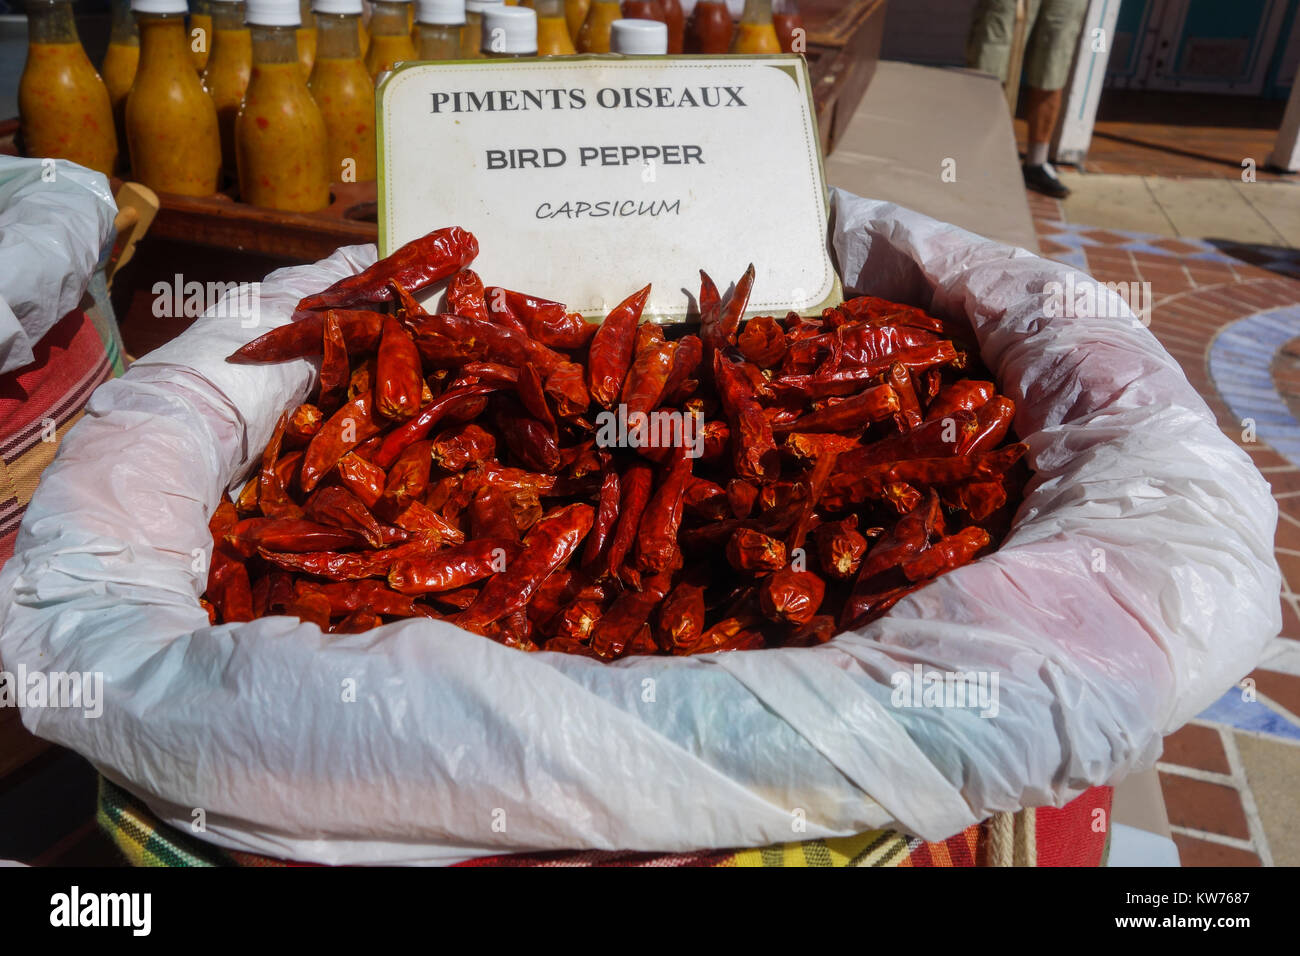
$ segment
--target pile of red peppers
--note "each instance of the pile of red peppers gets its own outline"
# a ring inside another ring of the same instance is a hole
[[[597,326],[553,301],[485,285],[469,267],[479,250],[474,235],[455,227],[430,232],[369,268],[301,301],[292,321],[245,345],[229,361],[263,363],[317,357],[321,365],[314,400],[282,414],[255,474],[234,501],[223,500],[210,521],[215,550],[204,603],[214,624],[285,613],[335,633],[359,633],[399,617],[443,619],[511,646],[582,654],[598,658],[814,645],[875,618],[927,581],[986,552],[1005,534],[1028,475],[1024,445],[1007,440],[1016,406],[975,370],[961,330],[916,308],[871,297],[854,298],[815,317],[743,318],[754,279],[752,266],[725,296],[702,271],[697,331],[640,322],[649,287],[625,299]],[[677,440],[610,442],[604,423],[637,419],[678,425],[658,433]],[[444,312],[428,313],[413,295],[447,279]]]

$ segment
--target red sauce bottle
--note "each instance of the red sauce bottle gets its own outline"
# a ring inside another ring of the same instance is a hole
[[[795,52],[793,48],[795,38],[794,33],[796,29],[801,31],[805,29],[796,0],[773,0],[773,20],[782,51],[787,53],[792,52],[806,53],[807,36],[805,32],[800,33],[799,37],[802,42],[802,48]]]
[[[687,33],[686,46],[688,52],[708,54],[724,54],[729,52],[734,28],[732,19],[726,3],[721,0],[700,0],[694,10]]]
[[[679,0],[662,0],[666,23],[668,27],[668,54],[681,54],[684,49],[685,19],[683,9]]]
[[[622,0],[621,7],[621,16],[626,19],[638,19],[653,20],[666,23],[666,14],[661,0]]]

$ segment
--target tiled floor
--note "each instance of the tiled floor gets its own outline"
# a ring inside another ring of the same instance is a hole
[[[1212,242],[1189,231],[1139,232],[1122,228],[1123,216],[1109,216],[1094,203],[1057,202],[1031,193],[1030,201],[1043,254],[1083,269],[1104,282],[1150,282],[1152,330],[1178,361],[1217,416],[1222,429],[1250,454],[1272,486],[1280,512],[1275,551],[1283,574],[1283,633],[1256,670],[1190,724],[1168,738],[1159,770],[1167,809],[1184,866],[1300,864],[1300,423],[1300,253],[1283,241],[1269,243],[1232,241],[1230,223],[1221,223]],[[1202,180],[1185,184],[1200,195],[1208,211],[1219,207],[1223,181]],[[1243,419],[1253,420],[1256,441],[1245,441]]]

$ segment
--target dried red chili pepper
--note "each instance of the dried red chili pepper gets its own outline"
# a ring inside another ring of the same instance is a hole
[[[623,384],[621,400],[626,407],[629,416],[635,413],[649,413],[657,407],[664,394],[678,344],[673,342],[652,341],[636,353]]]
[[[337,469],[341,482],[368,508],[374,508],[382,497],[387,477],[383,469],[365,460],[354,452],[349,452],[338,461]]]
[[[523,325],[534,339],[549,347],[570,350],[581,349],[589,343],[596,331],[597,326],[584,320],[580,314],[567,312],[563,304],[539,298],[511,290],[490,287],[485,290],[490,307],[494,301],[501,301],[505,310]]]
[[[736,343],[737,332],[751,293],[756,274],[754,266],[750,264],[730,294],[715,308],[701,314],[700,336],[707,353],[721,350]]]
[[[705,629],[706,608],[703,587],[684,581],[675,586],[659,607],[658,614],[660,642],[661,649],[668,653],[675,653],[680,649],[688,647],[698,641]]]
[[[586,540],[580,565],[586,570],[595,574],[604,566],[612,540],[614,528],[619,515],[621,492],[620,476],[612,457],[607,453],[596,514],[591,532]]]
[[[869,388],[840,402],[802,416],[791,422],[772,426],[773,434],[781,435],[793,432],[811,433],[824,432],[851,432],[897,415],[901,407],[899,395],[890,384],[881,384]]]
[[[532,364],[542,376],[547,376],[557,366],[566,360],[563,355],[520,332],[488,322],[449,314],[437,314],[418,319],[409,326],[421,356],[429,366],[454,368],[471,361],[494,362],[518,368]]]
[[[617,523],[608,553],[607,571],[611,576],[618,577],[629,583],[639,583],[639,576],[633,569],[630,574],[624,573],[624,562],[636,537],[642,517],[649,502],[653,486],[653,468],[645,461],[633,461],[621,476],[621,499]]]
[[[825,583],[813,572],[781,568],[761,583],[759,590],[759,600],[762,611],[770,619],[796,625],[809,623],[820,607],[825,594]]]
[[[495,537],[517,542],[519,538],[519,530],[515,522],[508,494],[502,489],[493,485],[488,485],[478,490],[470,504],[470,533],[472,538]]]
[[[309,592],[298,595],[285,606],[283,613],[287,616],[299,618],[302,622],[316,625],[322,632],[329,631],[330,613],[330,607],[328,598],[321,594]]]
[[[344,405],[325,423],[307,447],[300,474],[299,482],[304,492],[310,492],[347,452],[363,441],[380,432],[384,426],[372,416],[373,403],[370,395],[363,394]]]
[[[720,520],[731,515],[731,506],[726,490],[716,483],[700,477],[693,475],[686,485],[684,497],[684,505],[687,513],[697,518],[708,521]]]
[[[332,314],[337,321],[348,349],[353,354],[374,350],[379,342],[384,316],[378,312],[339,309],[323,313],[307,313],[300,319],[277,327],[246,344],[228,357],[228,361],[247,363],[268,363],[321,355],[322,351],[326,316]]]
[[[433,441],[421,441],[411,445],[402,451],[389,470],[382,499],[379,506],[380,512],[386,516],[396,515],[413,502],[422,498],[428,488],[432,463]]]
[[[315,310],[392,301],[394,297],[393,280],[413,294],[469,265],[478,254],[478,242],[472,234],[457,226],[433,231],[402,246],[394,252],[361,272],[341,279],[322,292],[299,301],[298,310]]]
[[[376,360],[375,410],[379,415],[392,420],[404,420],[415,414],[419,406],[423,382],[421,372],[420,355],[411,336],[396,319],[389,317],[385,321]]]
[[[829,576],[842,580],[847,580],[855,575],[868,548],[868,540],[857,530],[858,520],[856,516],[821,525],[813,532],[820,568]]]
[[[258,501],[260,509],[265,516],[272,518],[301,518],[304,512],[290,497],[280,476],[276,469],[282,442],[288,420],[288,413],[283,413],[275,425],[270,441],[263,452],[259,483]]]
[[[703,358],[703,344],[697,335],[689,334],[676,341],[676,346],[672,358],[672,364],[662,390],[661,403],[667,405],[679,405],[698,388],[699,382],[692,377],[701,365]]]
[[[738,340],[739,350],[746,360],[764,369],[772,368],[780,364],[787,352],[787,345],[784,333],[774,317],[768,316],[760,316],[748,321],[740,332]]]
[[[304,404],[297,407],[290,415],[285,429],[284,442],[287,447],[298,448],[307,444],[323,424],[325,419],[320,408],[310,404]]]
[[[786,547],[782,541],[753,529],[741,528],[734,533],[727,542],[726,555],[731,566],[737,570],[755,573],[770,572],[783,567],[787,562]]]
[[[910,430],[922,424],[923,416],[911,375],[903,365],[895,362],[885,376],[885,382],[892,387],[897,396],[899,407],[898,411],[893,415],[900,432]]]
[[[1013,401],[1003,396],[996,396],[980,407],[976,413],[976,427],[963,436],[958,446],[956,454],[971,456],[991,450],[1004,440],[1014,419],[1015,405]]]
[[[334,313],[327,311],[323,331],[323,343],[317,403],[325,414],[330,414],[345,402],[347,389],[351,376],[347,347],[341,328]]]
[[[585,371],[581,365],[571,362],[563,362],[552,369],[545,379],[544,391],[556,404],[556,412],[562,418],[572,418],[586,412],[590,404],[590,396],[587,390]]]
[[[691,475],[692,461],[685,447],[678,447],[662,482],[651,498],[642,516],[638,532],[637,570],[643,573],[655,573],[664,571],[680,562],[680,553],[677,539],[683,513],[685,487]]]
[[[977,553],[987,547],[991,542],[990,534],[982,528],[969,527],[952,535],[941,538],[920,554],[903,562],[902,570],[909,581],[916,582],[928,580],[971,561]]]
[[[492,459],[496,454],[496,441],[493,435],[475,423],[454,426],[440,433],[431,444],[433,463],[442,470],[450,472],[461,472],[480,462]]]
[[[963,379],[942,388],[926,412],[926,420],[930,421],[949,416],[960,410],[975,412],[989,401],[996,394],[995,386],[990,382]]]
[[[510,561],[505,571],[494,577],[484,586],[474,604],[457,619],[457,623],[468,628],[483,627],[526,606],[533,593],[545,578],[568,560],[591,528],[595,511],[587,504],[574,504],[556,510],[545,516],[531,529],[525,538],[520,556]]]
[[[371,459],[380,468],[389,468],[405,448],[425,438],[440,421],[465,404],[495,391],[495,386],[481,384],[450,390],[424,406],[415,416],[387,434]]]
[[[434,552],[426,557],[404,559],[393,563],[387,574],[388,585],[399,592],[410,595],[441,591],[451,591],[506,571],[515,561],[520,560],[520,545],[505,539],[483,538]]]
[[[651,290],[648,285],[615,307],[606,317],[595,333],[590,345],[588,360],[589,393],[596,402],[607,408],[617,401],[633,358],[637,325]]]
[[[296,583],[295,587],[299,595],[310,593],[319,594],[328,599],[330,616],[346,615],[361,610],[368,611],[373,614],[394,617],[425,616],[425,613],[411,597],[393,590],[378,581],[368,580],[324,584],[304,580]]]
[[[477,273],[469,269],[463,269],[452,277],[446,291],[446,298],[451,312],[461,316],[486,322],[491,320],[486,302],[484,285]]]
[[[733,459],[736,471],[742,477],[760,479],[775,475],[779,468],[779,458],[774,442],[772,430],[755,396],[749,380],[740,370],[738,366],[718,351],[713,357],[714,379],[731,427]]]
[[[248,518],[240,521],[226,536],[225,541],[241,555],[248,557],[262,548],[273,551],[302,552],[363,547],[366,541],[359,533],[300,519]]]
[[[331,485],[319,488],[306,499],[304,510],[307,517],[316,522],[359,533],[371,548],[383,547],[383,535],[379,523],[362,501],[341,485]]]
[[[665,571],[646,578],[640,590],[626,590],[619,596],[597,621],[592,631],[590,646],[593,653],[601,659],[612,660],[624,656],[630,644],[636,641],[643,629],[648,629],[648,623],[655,608],[666,594],[671,583],[671,572]]]
[[[382,618],[373,612],[365,609],[358,609],[345,617],[331,628],[331,633],[340,634],[353,634],[362,633],[382,625]]]

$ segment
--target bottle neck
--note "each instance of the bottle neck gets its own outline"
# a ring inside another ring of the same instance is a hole
[[[317,59],[360,59],[360,45],[357,23],[359,19],[358,15],[317,13]]]
[[[538,18],[551,18],[562,17],[565,15],[564,4],[564,0],[535,0],[533,6],[536,11]]]
[[[376,0],[372,6],[372,14],[369,26],[371,36],[391,36],[408,35],[407,4],[382,0]]]
[[[34,0],[27,4],[29,42],[50,44],[73,43],[79,42],[70,0]]]
[[[799,15],[798,6],[796,0],[773,0],[772,5],[774,14],[791,15]]]
[[[299,0],[300,12],[300,24],[299,29],[314,29],[318,26],[315,13],[312,8],[311,0]]]
[[[772,0],[747,0],[739,23],[747,24],[765,24],[772,23]]]
[[[212,5],[213,29],[221,31],[237,31],[245,29],[244,21],[246,6],[245,2],[220,2]]]
[[[213,3],[209,0],[191,0],[191,13],[201,15],[210,15],[213,11]]]
[[[298,63],[298,53],[295,26],[271,26],[252,23],[250,27],[252,43],[252,60],[255,65],[264,65],[284,63]]]
[[[130,0],[114,0],[112,8],[112,20],[110,36],[110,42],[114,44],[134,46],[139,44],[139,35],[135,20],[130,8]]]
[[[140,34],[141,52],[141,69],[153,62],[180,58],[186,59],[190,58],[189,39],[185,26],[185,14],[157,14],[135,13]]]

